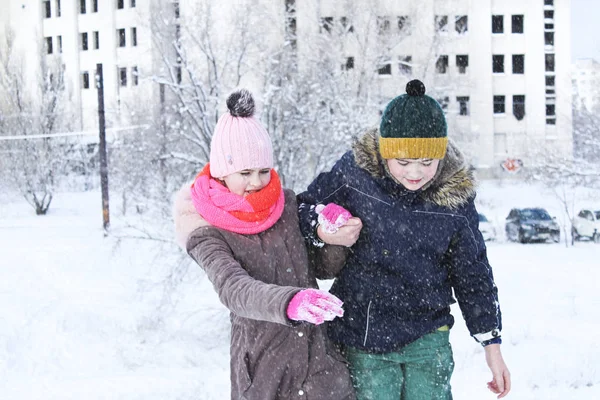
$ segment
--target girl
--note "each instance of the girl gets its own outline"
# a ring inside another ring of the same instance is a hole
[[[342,301],[325,291],[318,290],[315,275],[309,268],[309,261],[304,241],[299,228],[296,199],[293,191],[282,188],[277,174],[273,168],[273,154],[270,136],[254,116],[254,102],[249,91],[242,90],[232,94],[227,100],[228,112],[219,119],[211,142],[210,161],[197,176],[191,186],[184,186],[176,196],[174,214],[178,242],[206,272],[222,302],[231,311],[231,398],[264,400],[275,399],[355,399],[346,362],[327,339],[323,322],[343,315]]]

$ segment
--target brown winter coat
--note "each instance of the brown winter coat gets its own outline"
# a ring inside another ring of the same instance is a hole
[[[285,399],[330,400],[355,399],[354,393],[345,361],[327,339],[325,326],[292,322],[286,317],[286,308],[292,297],[303,288],[316,288],[317,284],[314,273],[310,271],[306,247],[298,225],[296,197],[292,191],[285,189],[285,206],[282,216],[272,228],[255,235],[241,235],[210,226],[195,210],[191,201],[189,186],[185,186],[176,196],[174,215],[178,241],[206,272],[222,302],[231,312],[231,398],[255,400]]]

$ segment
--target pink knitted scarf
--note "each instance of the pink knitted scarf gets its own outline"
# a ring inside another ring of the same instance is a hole
[[[268,185],[259,191],[243,197],[233,193],[218,181],[210,176],[210,167],[208,163],[198,175],[191,187],[191,197],[195,208],[202,217],[213,226],[237,233],[244,234],[256,234],[266,230],[275,224],[282,214],[285,202],[284,195],[278,175],[275,171],[271,169],[271,179]]]

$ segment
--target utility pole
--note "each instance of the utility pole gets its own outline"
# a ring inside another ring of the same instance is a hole
[[[104,236],[107,236],[110,223],[109,203],[108,182],[108,172],[106,144],[106,136],[105,115],[104,102],[103,79],[103,71],[102,64],[98,63],[96,67],[96,84],[98,95],[98,106],[99,128],[99,150],[100,172],[101,183],[102,205]]]

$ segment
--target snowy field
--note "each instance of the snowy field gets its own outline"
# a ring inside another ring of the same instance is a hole
[[[102,236],[99,192],[57,194],[48,216],[36,217],[29,206],[15,196],[0,193],[0,399],[19,400],[117,400],[190,400],[229,399],[228,317],[202,272],[170,243],[130,237],[140,235],[125,226],[124,219],[113,215],[111,237]],[[583,242],[567,248],[564,244],[526,244],[506,243],[502,236],[504,219],[512,206],[542,205],[560,220],[561,207],[553,197],[530,186],[497,186],[488,184],[480,188],[479,206],[499,229],[501,239],[488,245],[489,258],[494,270],[504,316],[503,353],[513,377],[513,390],[507,398],[516,400],[559,399],[581,400],[600,399],[600,244]],[[452,382],[455,399],[494,399],[494,395],[486,390],[486,383],[490,378],[482,348],[469,337],[459,312],[455,307],[456,325],[451,334],[456,364]],[[600,196],[585,193],[579,202],[600,207]]]

